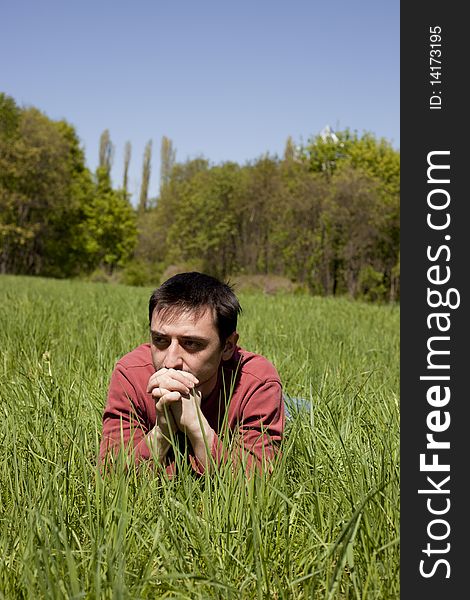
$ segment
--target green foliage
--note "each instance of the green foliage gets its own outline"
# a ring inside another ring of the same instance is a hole
[[[95,181],[85,165],[84,154],[74,128],[65,121],[53,121],[35,108],[18,108],[13,99],[1,94],[0,102],[0,272],[20,273],[61,277],[68,277],[93,271],[98,265],[110,272],[123,265],[134,249],[136,238],[135,216],[126,193],[112,189],[109,176],[112,157],[112,147],[107,130],[102,134],[100,152],[103,167],[99,167]]]
[[[233,269],[235,225],[234,206],[237,199],[238,166],[232,163],[197,172],[190,180],[178,185],[178,209],[172,220],[166,237],[168,248],[166,258],[169,263],[182,262],[198,257],[202,264],[202,270],[217,276],[222,276]]]
[[[125,267],[119,272],[120,280],[123,284],[133,286],[151,286],[155,287],[160,281],[162,277],[163,265],[153,262],[145,261],[141,259],[134,258],[126,262]]]
[[[322,173],[331,179],[338,171],[349,172],[354,177],[354,173],[362,174],[374,182],[380,210],[383,214],[382,223],[377,225],[380,229],[380,234],[376,241],[375,253],[387,286],[391,286],[392,270],[397,258],[399,243],[399,204],[400,182],[400,155],[385,139],[377,139],[372,134],[367,133],[360,137],[355,133],[346,130],[336,133],[337,141],[328,136],[325,140],[320,136],[311,139],[301,152],[301,159],[307,166],[309,170],[315,173]]]
[[[308,172],[304,165],[293,161],[285,161],[280,164],[281,190],[278,196],[278,201],[272,213],[272,229],[269,238],[273,245],[272,255],[276,258],[278,265],[278,272],[284,273],[297,282],[309,285],[312,291],[321,293],[322,289],[320,285],[315,287],[318,276],[318,266],[321,255],[321,246],[320,219],[323,211],[328,189],[323,179]]]
[[[300,156],[312,172],[322,172],[328,175],[332,174],[336,168],[344,163],[348,163],[354,168],[359,168],[380,182],[382,189],[390,194],[398,194],[400,182],[399,177],[400,168],[399,153],[384,139],[378,139],[370,133],[366,133],[361,137],[347,129],[344,131],[335,133],[337,141],[330,137],[322,138],[320,134],[309,140],[308,144],[301,149]]]
[[[175,164],[176,156],[176,151],[171,140],[165,136],[163,136],[161,141],[160,156],[160,190],[162,190],[170,181],[172,170]]]
[[[91,201],[84,208],[84,219],[80,226],[88,268],[94,268],[99,265],[104,267],[111,274],[116,267],[123,266],[133,251],[137,237],[136,222],[136,217],[125,192],[112,189],[107,171],[103,168],[97,168],[97,185]]]
[[[374,270],[372,266],[368,265],[361,268],[359,275],[359,292],[363,299],[370,301],[382,301],[386,299],[386,288],[384,284],[384,278],[383,274]]]
[[[13,140],[16,136],[20,119],[20,111],[15,102],[12,98],[3,93],[0,93],[0,135],[4,140],[7,139]]]
[[[114,146],[111,140],[109,130],[105,129],[102,133],[100,137],[99,154],[99,169],[104,171],[108,176],[110,176],[114,155]]]
[[[128,191],[128,172],[131,158],[131,154],[132,148],[130,141],[127,141],[125,145],[124,156],[123,182],[122,188],[125,193],[129,192]]]
[[[382,199],[376,182],[361,171],[346,165],[337,168],[331,179],[328,196],[322,214],[322,243],[323,251],[319,263],[325,283],[331,293],[342,293],[347,292],[354,298],[358,292],[359,274],[364,265],[375,264],[383,268],[380,253],[381,235],[385,228],[385,216]]]
[[[398,182],[398,155],[384,141],[376,142],[370,135],[361,139],[345,134],[338,143],[321,141],[309,150],[310,162],[305,151],[300,158],[290,139],[284,160],[264,156],[242,167],[232,163],[211,166],[203,159],[175,165],[154,210],[149,211],[139,228],[140,236],[135,255],[145,260],[162,262],[166,265],[199,261],[201,269],[220,277],[234,276],[239,274],[288,276],[296,283],[307,287],[315,294],[345,294],[361,298],[360,273],[367,265],[382,275],[382,281],[389,298],[398,299],[396,267],[399,239]],[[312,165],[324,163],[327,155],[334,164],[325,177],[324,169],[314,169]],[[337,155],[337,144],[342,148],[342,156]]]
[[[1,236],[0,263],[2,272],[10,272],[66,276],[76,273],[81,254],[78,228],[81,219],[83,206],[90,198],[92,187],[90,175],[84,165],[84,157],[75,132],[71,126],[64,122],[53,122],[35,108],[12,110],[12,101],[6,102],[7,110],[6,120],[8,125],[0,136],[0,232]],[[5,102],[1,112],[5,113]]]
[[[152,140],[149,140],[145,146],[143,162],[142,171],[142,178],[140,194],[139,203],[139,212],[142,212],[146,210],[148,201],[148,195],[150,179],[151,171],[152,144]]]
[[[308,406],[301,410],[291,401],[282,455],[271,476],[248,479],[225,468],[198,480],[188,470],[172,481],[145,468],[116,471],[103,477],[96,466],[106,388],[115,360],[148,337],[146,310],[151,289],[20,277],[0,276],[0,344],[4,352],[0,368],[1,439],[0,472],[0,598],[155,598],[324,600],[365,599],[396,600],[400,597],[399,514],[399,309],[395,306],[379,306],[333,298],[288,295],[239,294],[243,310],[239,328],[243,347],[265,354],[278,368],[286,395],[305,398]]]
[[[125,150],[123,189],[114,190],[110,178],[114,149],[108,129],[100,137],[100,165],[94,178],[87,168],[75,129],[64,121],[52,121],[35,108],[21,109],[8,96],[0,93],[0,272],[19,273],[65,277],[99,272],[134,285],[146,285],[169,268],[195,264],[198,269],[225,279],[237,275],[287,277],[298,287],[320,295],[348,295],[354,298],[397,301],[400,293],[399,246],[400,208],[400,154],[386,141],[367,133],[361,136],[346,130],[333,135],[312,137],[305,146],[296,146],[289,136],[282,160],[267,154],[242,166],[232,162],[212,165],[203,157],[176,164],[172,140],[162,137],[160,197],[148,200],[151,154],[151,141],[145,149],[138,211],[133,211],[127,191],[127,174],[130,158],[130,143]]]

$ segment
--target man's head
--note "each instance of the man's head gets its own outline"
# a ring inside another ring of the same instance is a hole
[[[169,279],[153,292],[149,302],[149,312],[152,360],[156,371],[163,368],[182,370],[192,373],[199,381],[198,387],[203,396],[209,394],[215,385],[220,362],[229,359],[233,356],[238,338],[236,330],[238,314],[241,310],[239,303],[230,286],[207,275],[195,272],[190,272],[177,275]]]
[[[240,304],[230,285],[222,282],[211,276],[197,272],[188,272],[175,275],[166,281],[152,293],[149,302],[149,324],[151,325],[153,315],[155,310],[163,319],[175,319],[179,313],[192,313],[196,319],[209,309],[214,317],[214,324],[217,330],[220,342],[223,347],[226,340],[237,328],[237,318],[241,311]]]

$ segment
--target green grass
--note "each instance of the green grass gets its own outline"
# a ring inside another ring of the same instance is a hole
[[[120,356],[147,338],[147,303],[151,290],[111,285],[0,276],[0,443],[0,598],[113,598],[354,599],[399,599],[399,308],[367,305],[344,300],[293,296],[239,295],[244,310],[239,329],[242,346],[266,355],[278,368],[287,395],[308,398],[310,409],[296,414],[288,423],[282,456],[271,476],[246,479],[242,473],[233,476],[228,470],[197,480],[187,471],[171,482],[146,470],[116,472],[103,479],[96,468],[103,405],[113,364]]]

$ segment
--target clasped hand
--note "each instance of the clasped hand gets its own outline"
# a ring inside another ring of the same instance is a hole
[[[201,415],[200,409],[202,397],[196,386],[200,383],[195,376],[186,371],[173,369],[161,368],[149,378],[147,392],[151,393],[156,403],[157,425],[163,434],[169,437],[169,433],[175,433],[178,428],[192,437],[201,433],[201,425],[200,421]]]

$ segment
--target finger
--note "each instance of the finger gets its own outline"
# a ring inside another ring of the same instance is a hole
[[[164,406],[181,400],[182,396],[179,392],[175,391],[169,391],[162,395],[156,404],[156,410],[162,412],[164,411]]]
[[[188,377],[175,370],[176,371],[169,371],[160,377],[158,379],[158,386],[166,390],[173,391],[178,391],[184,394],[189,394],[190,390],[195,388],[196,383]]]
[[[189,396],[190,391],[191,387],[179,381],[170,379],[169,380],[165,379],[166,380],[160,380],[160,384],[158,388],[154,388],[155,392],[154,396],[160,397],[165,394],[171,392],[178,392],[182,395]],[[154,392],[152,389],[152,395]]]
[[[190,392],[190,396],[193,400],[198,406],[201,406],[202,399],[202,395],[200,391],[195,388]]]
[[[152,395],[154,399],[158,399],[162,397],[164,394],[168,392],[168,390],[163,389],[160,387],[154,387],[154,388],[150,390],[151,394]]]
[[[157,387],[161,387],[159,382],[161,381],[161,376],[165,374],[168,370],[169,369],[164,368],[160,369],[151,375],[148,381],[147,390],[147,392],[150,392],[153,388]]]
[[[170,422],[172,419],[172,414],[170,404],[168,403],[163,402],[159,401],[156,405],[157,422],[158,421],[162,420],[165,422]]]
[[[149,379],[148,381],[147,388],[147,392],[151,392],[153,388],[159,387],[159,384],[158,373],[154,373]]]
[[[186,399],[190,398],[191,393],[186,387],[181,384],[178,384],[172,388],[180,386],[180,389],[167,389],[162,387],[152,388],[151,394],[155,400],[159,401],[170,394],[169,399],[165,399],[164,403],[167,401],[172,403],[175,399],[180,399],[184,398]]]
[[[172,406],[176,406],[178,402],[181,402],[181,395],[178,399],[176,396],[177,392],[169,392],[156,403],[155,406],[157,413],[163,414],[167,414],[167,410],[171,415],[170,408]]]
[[[152,375],[149,379],[147,387],[147,393],[153,392],[154,397],[159,397],[162,395],[157,389],[168,391],[178,391],[184,394],[188,394],[200,381],[190,372],[180,370],[163,368]]]
[[[188,380],[192,388],[200,382],[193,374],[188,371],[173,369],[168,369],[166,374],[174,379],[179,381],[188,385]]]

